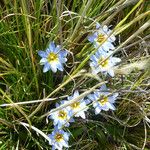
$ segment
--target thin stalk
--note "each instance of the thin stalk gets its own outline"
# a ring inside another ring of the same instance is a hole
[[[92,4],[93,0],[88,0],[88,2],[83,11],[80,18],[79,19],[77,23],[77,25],[76,25],[71,37],[70,38],[71,43],[72,42],[77,33],[78,28],[79,28],[82,21],[85,16],[87,11],[91,5],[91,2]]]
[[[32,129],[36,132],[42,136],[50,143],[51,143],[51,141],[49,137],[43,132],[37,128],[33,126],[23,122],[19,122],[20,124],[24,126]]]
[[[31,26],[29,18],[25,16],[24,18],[24,22],[25,24],[27,37],[29,46],[31,60],[33,72],[35,80],[36,87],[37,91],[37,93],[39,93],[38,78],[37,80],[36,68],[34,62],[33,50],[32,45],[32,39]],[[23,12],[25,14],[27,14],[27,8],[26,10],[27,6],[26,5],[26,1],[25,0],[21,0],[22,4]]]

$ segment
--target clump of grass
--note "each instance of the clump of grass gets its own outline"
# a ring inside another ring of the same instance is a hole
[[[24,0],[12,1],[0,1],[0,12],[1,16],[0,21],[0,88],[0,149],[50,149],[48,143],[38,132],[36,128],[48,135],[53,129],[52,121],[47,122],[46,117],[48,112],[54,108],[55,102],[58,102],[70,95],[74,89],[81,89],[81,92],[90,92],[91,88],[101,81],[98,77],[92,75],[88,72],[89,68],[88,64],[90,56],[95,52],[92,45],[88,43],[87,36],[94,31],[95,22],[99,22],[104,25],[112,25],[113,31],[117,38],[116,44],[116,48],[113,54],[120,57],[122,61],[119,66],[115,68],[116,75],[115,78],[104,78],[108,83],[112,90],[120,93],[119,97],[116,104],[116,111],[112,112],[103,112],[99,115],[95,116],[92,111],[87,114],[87,119],[83,120],[79,119],[68,129],[71,134],[71,138],[69,142],[70,149],[145,149],[149,149],[150,132],[149,107],[150,109],[149,96],[149,79],[150,71],[149,42],[150,38],[149,33],[150,19],[149,2],[142,0],[119,0],[121,1],[113,0],[107,2],[103,0],[91,0],[79,1],[81,0],[67,1],[32,1],[28,2]],[[42,68],[39,63],[40,59],[37,54],[37,50],[45,50],[51,40],[62,46],[70,52],[67,65],[63,73],[59,72],[55,74],[50,71],[43,75]]]

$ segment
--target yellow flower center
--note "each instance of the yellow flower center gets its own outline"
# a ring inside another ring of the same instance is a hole
[[[59,133],[56,133],[55,138],[56,141],[59,142],[63,139],[63,135]]]
[[[59,60],[58,59],[58,58],[57,54],[56,54],[52,52],[50,53],[49,54],[47,60],[48,58],[48,62],[55,61]]]
[[[100,97],[100,100],[98,100],[101,105],[105,105],[108,101],[108,97],[106,97],[104,96],[102,100]]]
[[[71,107],[74,109],[78,108],[80,104],[80,102],[73,102],[75,103],[71,104]]]
[[[60,119],[66,119],[67,118],[67,114],[64,110],[60,110],[58,116]]]
[[[104,35],[103,34],[99,34],[97,38],[97,42],[101,43],[106,39]]]
[[[106,67],[108,64],[108,58],[106,61],[105,58],[101,57],[98,62],[100,66],[101,64],[102,67]],[[105,60],[105,61],[104,62],[104,60]]]

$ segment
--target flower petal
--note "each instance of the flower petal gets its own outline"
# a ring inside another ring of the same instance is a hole
[[[54,48],[55,50],[55,46],[54,42],[50,42],[49,47],[49,49],[51,49],[53,53]]]
[[[43,51],[38,51],[38,55],[44,58],[47,58],[47,53]]]
[[[47,62],[47,58],[43,58],[40,60],[40,64],[43,65]]]
[[[81,118],[85,119],[86,117],[85,118],[85,113],[82,111],[80,114]]]
[[[107,41],[105,44],[105,48],[106,47],[109,49],[114,50],[115,49],[114,45],[110,42]]]
[[[46,53],[49,54],[50,52],[54,52],[55,48],[55,46],[54,42],[50,42],[50,43],[47,49],[46,48]]]
[[[79,96],[79,94],[78,90],[75,90],[74,95],[73,93],[73,98],[75,98]]]
[[[48,71],[49,69],[50,71],[50,65],[47,61],[47,63],[45,63],[43,70],[44,73]]]
[[[103,27],[103,30],[106,34],[108,32],[108,28],[105,24]]]
[[[61,63],[59,61],[56,65],[58,69],[58,70],[63,71],[64,69]]]
[[[96,29],[98,29],[102,27],[97,21],[96,24]]]
[[[115,108],[113,104],[109,103],[107,105],[111,110],[115,110]]]
[[[61,57],[66,57],[68,53],[66,50],[61,50],[59,53]]]
[[[108,72],[108,73],[111,77],[115,77],[113,76],[115,75],[113,69],[109,69]]]
[[[99,114],[101,111],[102,110],[98,107],[96,107],[95,110],[95,114]]]
[[[53,52],[57,53],[61,50],[61,46],[59,45],[57,45],[54,50]]]
[[[57,72],[57,62],[51,62],[50,65],[51,70],[55,73]]]
[[[97,37],[97,33],[95,32],[93,35],[89,36],[88,35],[88,40],[93,43]]]

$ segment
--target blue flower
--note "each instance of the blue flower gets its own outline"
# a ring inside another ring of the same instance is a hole
[[[92,34],[94,35],[88,36],[88,40],[92,43],[94,44],[95,48],[97,48],[101,51],[109,52],[107,51],[115,49],[114,45],[112,44],[115,40],[116,39],[114,35],[110,33],[112,33],[113,32],[109,29],[108,28],[105,24],[103,27],[98,23],[97,22],[96,27],[97,31]]]
[[[50,143],[48,144],[52,145],[52,150],[59,149],[57,150],[61,150],[64,148],[62,147],[67,147],[68,149],[69,145],[68,147],[68,142],[70,134],[66,132],[65,132],[62,130],[60,130],[56,127],[55,127],[53,132],[52,133],[48,135],[50,139]]]
[[[57,111],[50,114],[49,118],[53,120],[53,123],[55,127],[57,125],[59,129],[63,127],[63,126],[68,127],[70,125],[69,122],[74,122],[74,119],[72,118],[73,116],[72,112],[67,109],[68,108],[65,108],[61,109]],[[57,102],[56,104],[56,108],[60,106]],[[61,104],[63,104],[62,102]]]
[[[92,101],[93,105],[93,106],[95,109],[95,114],[98,114],[102,111],[100,110],[108,111],[109,109],[114,110],[115,110],[115,109],[114,105],[113,105],[118,95],[118,93],[115,93],[111,95],[112,94],[108,92],[104,92],[109,89],[106,88],[106,85],[104,85],[97,91],[93,93],[95,94],[92,94],[88,95],[88,98]]]
[[[84,119],[85,119],[85,111],[89,108],[85,105],[87,104],[85,100],[84,99],[80,99],[80,100],[74,102],[70,105],[67,107],[73,114],[75,117],[80,117]],[[76,90],[73,95],[68,97],[68,101],[65,101],[66,104],[67,102],[72,100],[78,97],[79,97],[79,92]]]
[[[116,57],[112,57],[112,56],[107,59],[106,58],[110,55],[111,55],[112,52],[106,53],[99,50],[95,53],[95,54],[91,56],[90,61],[91,59],[90,65],[93,74],[98,74],[100,72],[106,74],[104,75],[108,74],[113,77],[114,76],[114,72],[113,67],[114,66],[121,61],[121,59]]]
[[[63,71],[64,70],[63,65],[67,60],[66,55],[67,57],[68,52],[65,50],[61,50],[60,46],[59,45],[55,46],[54,42],[50,42],[49,47],[45,50],[47,51],[38,51],[38,55],[43,58],[40,60],[40,64],[43,65],[44,65],[43,72],[47,72],[48,70],[52,70],[54,73],[57,72],[57,69],[61,71]]]

